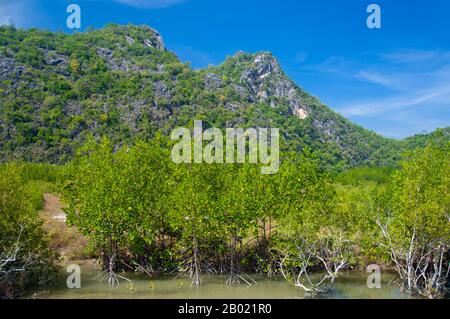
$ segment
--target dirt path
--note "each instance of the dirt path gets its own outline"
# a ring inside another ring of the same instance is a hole
[[[75,227],[71,227],[66,224],[66,216],[63,210],[63,205],[60,200],[60,198],[52,194],[46,193],[44,196],[44,207],[40,214],[40,215],[44,222],[43,227],[48,233],[50,237],[50,247],[56,251],[61,255],[62,259],[61,264],[67,264],[73,261],[85,260],[86,256],[85,249],[87,245],[87,241],[85,237],[81,235]]]

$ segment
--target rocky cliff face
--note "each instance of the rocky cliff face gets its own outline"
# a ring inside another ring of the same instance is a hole
[[[25,67],[17,63],[14,58],[8,57],[0,56],[0,80],[11,80],[15,85],[19,81],[21,76],[24,72],[25,71]]]
[[[251,91],[257,100],[269,103],[272,107],[276,107],[277,105],[275,98],[285,99],[288,101],[292,114],[301,119],[305,119],[308,115],[307,107],[301,103],[301,98],[295,84],[283,73],[277,60],[269,53],[259,53],[254,56],[252,66],[245,70],[240,79],[240,81],[250,87]]]
[[[384,139],[350,122],[324,105],[317,99],[305,92],[286,76],[275,57],[270,52],[264,52],[253,54],[238,52],[237,54],[229,58],[221,65],[209,68],[208,81],[212,78],[211,73],[218,77],[224,77],[229,80],[229,84],[245,101],[246,105],[261,104],[270,106],[274,110],[286,109],[285,119],[288,123],[292,117],[298,119],[298,126],[303,132],[291,133],[302,141],[308,140],[307,144],[315,146],[319,143],[325,145],[331,145],[330,152],[346,157],[352,165],[357,165],[371,157],[374,148],[383,149],[391,147],[395,142],[391,140]]]
[[[239,52],[220,65],[196,71],[179,61],[177,57],[166,49],[159,33],[148,26],[122,26],[112,25],[103,29],[69,36],[36,30],[26,31],[0,27],[0,158],[4,160],[20,157],[26,160],[41,160],[63,162],[69,159],[75,148],[81,144],[87,134],[106,135],[119,143],[129,142],[136,138],[149,138],[158,130],[168,133],[176,125],[189,125],[193,118],[200,118],[214,126],[275,126],[281,128],[286,149],[299,151],[306,146],[313,148],[327,164],[345,167],[372,163],[377,164],[389,163],[395,156],[380,157],[379,150],[391,149],[394,143],[347,121],[304,91],[288,78],[270,52],[251,54]]]

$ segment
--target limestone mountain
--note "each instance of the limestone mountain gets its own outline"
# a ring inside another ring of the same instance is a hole
[[[60,163],[69,160],[75,149],[82,144],[88,133],[99,137],[105,134],[118,144],[132,142],[135,138],[150,139],[158,130],[168,135],[175,126],[189,126],[194,119],[202,119],[206,126],[229,127],[277,127],[281,130],[284,149],[299,151],[306,146],[312,147],[326,165],[340,169],[363,165],[391,165],[398,159],[403,143],[384,138],[353,123],[336,113],[299,87],[285,75],[276,59],[268,52],[252,54],[239,52],[219,65],[200,70],[194,70],[166,49],[159,32],[147,26],[129,26],[110,25],[102,29],[69,35],[32,29],[22,30],[4,26],[0,28],[0,161],[18,158],[29,161],[45,161]]]

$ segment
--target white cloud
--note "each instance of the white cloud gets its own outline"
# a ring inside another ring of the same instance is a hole
[[[374,95],[368,98],[361,98],[355,101],[346,101],[336,108],[341,113],[346,116],[370,117],[379,116],[390,116],[394,113],[414,108],[429,108],[443,106],[450,108],[450,51],[430,50],[409,50],[401,51],[383,54],[366,54],[359,60],[350,60],[340,57],[331,57],[319,64],[308,66],[304,69],[315,72],[328,73],[337,78],[342,77],[362,81],[354,83],[356,86],[360,85],[365,88],[370,84],[374,85]]]
[[[186,1],[184,0],[113,0],[116,2],[128,5],[139,8],[163,8],[178,4]]]
[[[317,64],[302,66],[302,70],[320,75],[321,79],[329,79],[336,91],[340,101],[331,106],[338,112],[383,135],[398,138],[402,138],[423,131],[431,132],[438,127],[445,127],[450,125],[450,51],[438,50],[419,50],[407,49],[394,52],[382,53],[363,53],[352,59],[336,56],[332,56]]]
[[[396,63],[407,64],[413,64],[427,62],[433,62],[435,63],[440,61],[450,59],[450,52],[443,51],[439,50],[420,50],[408,49],[392,53],[382,54],[380,56],[387,61]]]
[[[450,85],[433,88],[421,92],[404,94],[386,98],[377,98],[368,100],[353,102],[337,109],[339,112],[346,116],[351,116],[370,117],[382,114],[391,114],[394,112],[414,107],[430,107],[436,105],[442,104],[450,106]]]
[[[300,68],[303,70],[310,71],[316,73],[329,73],[337,75],[348,76],[349,70],[353,70],[361,66],[359,62],[354,61],[338,56],[331,56],[319,64],[305,65]]]
[[[400,139],[419,133],[429,133],[438,128],[446,128],[449,124],[447,118],[443,117],[438,117],[433,114],[427,114],[423,112],[419,114],[413,110],[413,111],[407,110],[398,112],[388,117],[388,123],[376,123],[380,126],[378,131],[384,135],[390,137]]]
[[[370,99],[347,103],[337,109],[338,111],[347,116],[356,116],[369,117],[377,115],[386,114],[415,107],[430,108],[435,106],[444,105],[450,109],[450,72],[441,69],[431,71],[427,73],[411,73],[390,75],[365,74],[364,79],[384,86],[395,93],[388,93]]]
[[[392,78],[384,74],[382,74],[375,72],[371,72],[366,70],[362,70],[355,73],[356,77],[366,81],[371,82],[382,85],[387,87],[392,86],[393,83]]]

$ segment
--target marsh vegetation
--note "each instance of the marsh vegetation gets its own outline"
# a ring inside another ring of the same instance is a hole
[[[190,288],[205,284],[205,278],[223,278],[223,284],[230,287],[253,286],[258,283],[253,274],[263,275],[269,278],[283,278],[289,285],[312,296],[327,294],[335,288],[341,276],[352,270],[364,270],[368,264],[378,263],[385,271],[395,274],[396,281],[390,282],[408,295],[442,299],[448,291],[450,234],[449,211],[449,143],[443,138],[432,141],[425,147],[407,153],[397,169],[362,168],[338,174],[323,169],[314,154],[305,149],[302,154],[284,153],[278,174],[262,175],[257,164],[174,164],[170,159],[170,142],[160,135],[150,142],[137,142],[133,145],[117,148],[106,137],[100,141],[91,139],[80,149],[72,161],[63,166],[11,163],[0,167],[1,247],[0,292],[7,297],[17,296],[35,285],[42,287],[51,282],[57,267],[57,259],[38,215],[42,205],[42,192],[52,192],[62,197],[68,225],[74,226],[87,240],[85,258],[97,259],[104,274],[99,278],[112,287],[129,286],[131,278],[125,273],[138,272],[150,277],[165,274],[181,274],[188,276]]]

